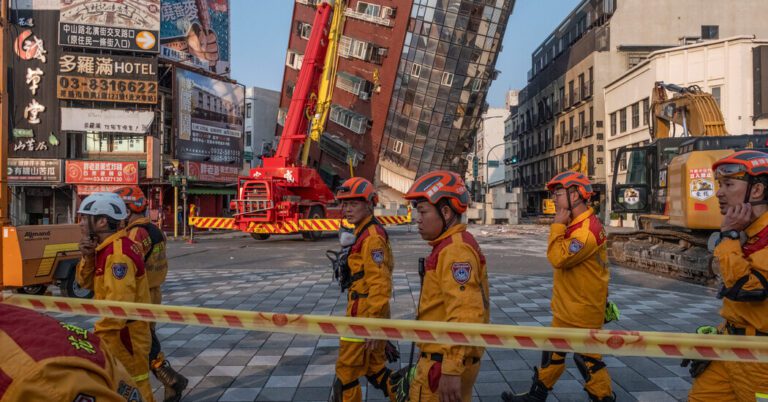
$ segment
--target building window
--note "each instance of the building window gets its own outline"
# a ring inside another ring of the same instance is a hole
[[[297,33],[301,38],[305,39],[309,39],[311,32],[311,24],[306,23],[304,22],[298,21],[297,24]]]
[[[336,87],[358,96],[361,100],[369,100],[373,87],[372,83],[364,79],[345,72],[338,72],[336,79]]]
[[[449,72],[443,72],[441,81],[441,85],[446,86],[451,86],[453,82],[454,76],[454,74]]]
[[[648,126],[649,122],[649,112],[650,114],[649,98],[645,98],[642,102],[643,104],[643,124],[644,126]]]
[[[287,115],[287,109],[280,108],[278,111],[277,119],[277,123],[282,126],[286,125],[285,124],[285,120]]]
[[[722,107],[721,102],[721,87],[712,87],[711,89],[711,93],[718,106],[718,107]]]
[[[585,112],[583,111],[579,113],[579,124],[576,128],[575,132],[575,136],[574,140],[580,140],[582,134],[581,130],[582,131],[586,129]]]
[[[395,140],[393,146],[393,151],[398,154],[401,154],[402,152],[403,146],[403,142],[399,140]]]
[[[245,146],[247,147],[251,147],[252,143],[252,139],[251,136],[252,132],[250,131],[246,131],[245,134]]]
[[[475,78],[472,83],[472,92],[478,92],[480,89],[482,84],[482,80],[479,78]]]
[[[639,127],[640,123],[640,106],[639,102],[632,104],[631,108],[632,110],[632,129],[635,129]]]
[[[568,144],[570,143],[572,138],[575,134],[574,130],[575,124],[575,117],[570,115],[569,120],[569,128],[568,135],[565,140],[565,143]]]
[[[584,127],[583,130],[582,136],[585,137],[589,137],[592,135],[593,113],[593,108],[591,105],[589,108],[589,118]]]
[[[353,49],[352,56],[359,59],[365,60],[369,59],[368,49],[369,47],[367,42],[359,41],[355,41],[353,45]]]
[[[246,116],[247,118],[251,118],[252,116],[252,103],[248,103],[246,106]]]
[[[415,63],[412,65],[411,76],[416,77],[420,77],[421,69],[421,64]]]
[[[580,99],[586,99],[587,95],[586,87],[585,82],[585,77],[583,73],[578,75],[579,87],[579,89],[577,89],[577,94],[580,90],[581,93]]]
[[[364,2],[358,2],[357,5],[356,11],[363,14],[366,14],[373,17],[381,17],[381,6],[377,4],[373,4]]]
[[[611,136],[615,136],[617,133],[617,119],[616,112],[610,114],[610,130]]]
[[[719,39],[719,26],[715,25],[701,25],[701,39],[708,40]]]
[[[568,95],[569,101],[567,102],[567,106],[569,106],[575,103],[576,103],[575,94],[574,82],[572,79],[568,84]]]
[[[122,134],[87,133],[84,146],[86,152],[101,153],[113,152],[126,153],[141,153],[145,152],[145,136],[138,136]]]
[[[619,111],[619,130],[622,134],[623,133],[627,131],[627,117],[626,108],[624,108]]]
[[[297,70],[301,69],[303,59],[303,55],[291,50],[287,51],[286,65],[289,67]]]
[[[358,114],[352,111],[337,105],[331,105],[329,117],[330,120],[358,134],[363,134],[367,129],[368,120],[366,116]]]

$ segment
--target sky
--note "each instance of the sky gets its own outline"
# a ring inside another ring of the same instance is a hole
[[[254,86],[280,91],[294,0],[231,0],[231,62],[232,78],[247,86]],[[503,45],[496,67],[501,73],[491,86],[487,100],[491,107],[504,107],[506,90],[513,89],[522,89],[526,83],[527,73],[531,66],[531,54],[579,2],[579,0],[517,0],[506,30]]]

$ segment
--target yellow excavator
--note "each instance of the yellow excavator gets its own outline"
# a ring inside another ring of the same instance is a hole
[[[709,283],[715,279],[712,254],[707,250],[707,242],[712,233],[719,231],[721,217],[716,196],[716,182],[711,167],[714,162],[738,150],[749,148],[765,148],[768,144],[768,135],[728,135],[723,116],[714,97],[697,86],[683,87],[658,81],[653,88],[651,107],[652,121],[651,134],[652,142],[645,146],[633,146],[618,148],[614,162],[611,203],[613,212],[634,215],[636,230],[625,232],[616,232],[609,235],[609,255],[616,264],[699,283]],[[666,92],[670,92],[674,95],[669,99]]]
[[[2,238],[0,242],[0,292],[4,289],[10,289],[20,293],[44,294],[50,284],[59,284],[63,294],[70,297],[89,298],[93,296],[91,291],[79,287],[75,279],[75,268],[80,258],[78,243],[80,236],[79,226],[74,224],[64,225],[56,225],[12,226],[9,217],[9,193],[7,172],[9,143],[8,130],[8,95],[6,74],[1,74],[0,79],[0,153],[0,224],[2,228]],[[8,0],[0,0],[0,43],[3,49],[8,46]],[[0,64],[5,72],[10,62],[5,57],[14,57],[12,52],[0,51]]]

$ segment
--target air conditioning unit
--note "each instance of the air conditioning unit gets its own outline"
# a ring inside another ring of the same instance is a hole
[[[382,47],[381,47],[377,49],[377,54],[380,56],[386,56],[387,54],[387,50],[389,49]]]
[[[397,7],[390,7],[392,8],[387,7],[386,9],[385,7],[386,12],[386,16],[390,18],[395,18],[397,9]]]
[[[370,99],[370,93],[366,92],[360,92],[358,96],[360,100],[366,100],[366,101]]]

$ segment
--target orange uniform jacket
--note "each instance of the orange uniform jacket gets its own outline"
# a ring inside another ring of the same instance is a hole
[[[763,286],[751,270],[757,271],[768,279],[768,213],[764,213],[745,230],[749,240],[742,246],[738,240],[725,239],[715,248],[714,255],[719,260],[721,274],[724,284],[728,288],[732,287],[739,279],[745,276],[750,277],[742,289],[747,290],[763,289]],[[768,332],[768,300],[757,302],[742,302],[734,301],[724,298],[720,314],[729,322],[739,328],[752,328],[761,332]]]
[[[35,401],[59,401],[138,402],[142,400],[138,390],[127,371],[103,347],[99,338],[81,328],[59,322],[42,314],[10,305],[0,304],[0,402]]]
[[[459,224],[450,228],[442,235],[429,243],[434,249],[425,261],[425,275],[420,297],[419,320],[428,321],[478,323],[489,323],[489,288],[487,276],[486,260],[473,236],[466,231],[466,225]],[[465,358],[481,358],[485,348],[427,343],[418,343],[419,350],[423,353],[438,353],[443,355],[441,372],[448,375],[461,375],[465,368],[464,363]]]
[[[363,271],[362,278],[352,283],[349,289],[348,296],[347,316],[354,317],[389,318],[390,314],[389,302],[392,290],[392,274],[394,263],[386,232],[380,225],[374,224],[366,226],[374,217],[368,217],[356,227],[355,232],[357,239],[350,251],[348,258],[348,265],[353,276]],[[356,297],[355,295],[368,295],[363,297]]]
[[[168,263],[166,255],[166,248],[165,235],[160,232],[163,236],[163,241],[153,246],[149,233],[142,225],[151,224],[149,217],[140,218],[128,224],[126,230],[128,233],[128,238],[135,243],[135,252],[143,257],[148,255],[145,261],[145,268],[152,301],[152,302],[159,305],[161,300],[160,293],[160,288],[166,279],[168,268]]]
[[[573,327],[586,328],[601,328],[604,322],[608,291],[609,273],[607,262],[607,248],[605,231],[597,216],[593,212],[591,208],[574,218],[568,227],[557,223],[552,225],[548,243],[547,257],[554,269],[553,290],[551,305],[553,316]]]

